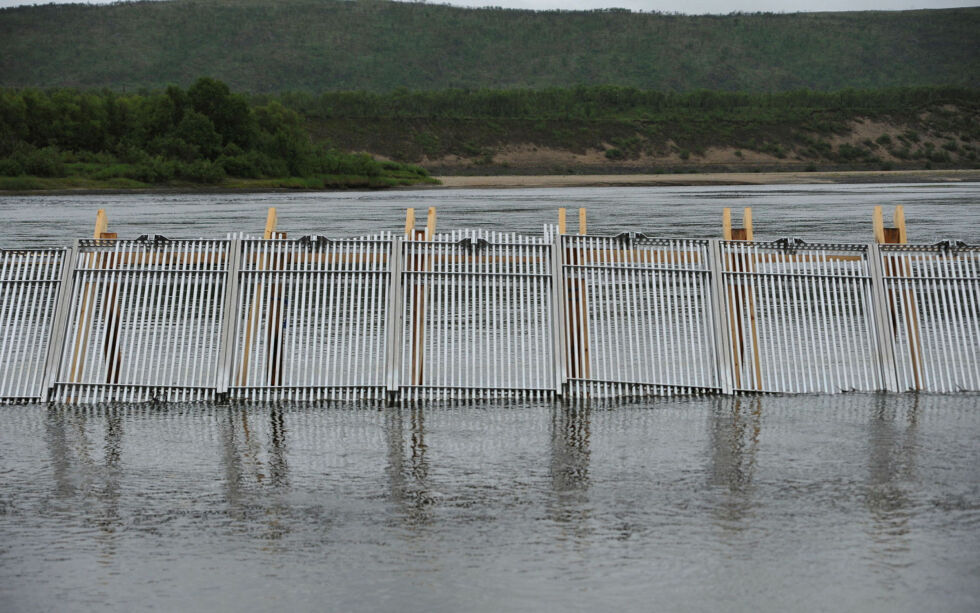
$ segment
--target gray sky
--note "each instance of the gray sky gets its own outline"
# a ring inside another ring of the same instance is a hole
[[[724,14],[736,11],[749,12],[765,11],[774,12],[831,11],[860,10],[897,10],[975,6],[980,5],[977,0],[764,0],[453,0],[449,2],[433,2],[439,4],[450,4],[460,6],[497,6],[509,8],[554,9],[586,9],[615,7],[626,8],[636,11],[656,11],[695,14],[713,13]],[[53,0],[0,0],[0,8],[28,4],[47,4]],[[105,4],[112,0],[88,0],[94,4]]]

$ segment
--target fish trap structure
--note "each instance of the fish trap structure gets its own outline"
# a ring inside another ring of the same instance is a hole
[[[315,235],[291,239],[277,230],[276,210],[270,209],[263,237],[175,240],[153,235],[124,240],[107,231],[106,213],[99,211],[94,236],[69,248],[0,250],[0,401],[78,403],[168,401],[318,401],[428,402],[505,399],[580,399],[716,393],[834,393],[852,391],[980,391],[980,248],[959,243],[907,244],[903,210],[896,208],[894,226],[886,229],[879,206],[873,216],[874,241],[866,244],[814,244],[795,239],[754,242],[750,208],[740,229],[732,226],[730,210],[724,210],[722,239],[664,239],[633,232],[610,236],[589,235],[580,209],[578,235],[567,232],[565,211],[538,237],[467,229],[437,234],[435,209],[430,209],[424,229],[417,228],[413,209],[408,211],[404,233],[338,239]]]

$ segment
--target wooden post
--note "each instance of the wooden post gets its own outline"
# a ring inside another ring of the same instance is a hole
[[[426,285],[421,277],[416,276],[414,283],[414,298],[412,306],[411,363],[411,375],[410,380],[413,385],[422,385],[424,378],[424,352]],[[429,207],[427,214],[427,222],[425,230],[414,230],[415,220],[414,210],[409,208],[406,219],[406,233],[409,240],[424,241],[431,242],[434,238],[437,225],[436,207]],[[432,266],[432,256],[417,255],[406,262],[406,270],[413,271],[429,271]]]
[[[879,244],[885,244],[886,242],[884,234],[884,229],[882,208],[880,205],[874,207],[872,218],[873,230],[875,241]]]
[[[267,218],[263,238],[266,240],[272,239],[277,225],[277,210],[273,207],[269,207],[267,214]]]
[[[742,327],[742,317],[743,309],[741,295],[728,285],[729,302],[732,306],[730,317],[734,361],[735,383],[736,387],[741,387],[741,361],[744,357],[744,331]],[[753,360],[756,390],[762,390],[761,366],[756,313],[754,301],[754,289],[751,283],[751,277],[746,275],[744,281],[748,296],[747,311],[749,318],[753,352]],[[744,241],[754,241],[752,211],[749,206],[743,210],[743,225],[740,229],[732,227],[730,207],[723,209],[723,236],[725,240]],[[752,253],[746,262],[741,262],[732,254],[728,260],[728,271],[754,273],[756,257]]]
[[[426,232],[425,239],[427,241],[432,241],[434,237],[436,229],[436,207],[429,207],[428,211],[427,220]]]
[[[904,305],[905,326],[910,348],[910,358],[913,374],[915,389],[919,391],[922,387],[922,370],[921,339],[914,290],[911,287],[900,293],[900,299]],[[907,240],[907,231],[903,206],[897,205],[893,212],[893,227],[884,227],[882,206],[875,206],[872,219],[875,241],[880,244],[905,244]],[[884,276],[908,276],[910,269],[905,260],[899,260],[896,270],[892,269],[891,260],[885,260],[883,268]],[[896,300],[894,290],[887,290],[888,301],[890,306],[893,337],[898,335],[898,316],[895,308]]]
[[[408,208],[406,212],[406,218],[404,235],[406,239],[411,240],[413,239],[413,232],[415,225],[415,212],[414,208]]]
[[[566,284],[566,294],[565,298],[568,317],[566,352],[566,368],[569,378],[588,379],[590,375],[588,320],[585,279],[580,279]],[[583,265],[588,262],[585,250],[581,247],[566,247],[563,256],[564,261],[573,266]],[[563,235],[567,233],[567,209],[559,208],[559,233]],[[579,235],[585,235],[587,230],[586,219],[586,209],[579,208]]]
[[[263,285],[261,278],[257,278],[255,290],[249,309],[243,346],[242,362],[238,382],[238,386],[248,386],[248,370],[250,359],[250,354],[253,334],[257,332],[258,309],[263,297]],[[277,212],[273,206],[268,209],[263,239],[268,240],[272,239],[276,229],[277,221]],[[256,270],[264,270],[266,266],[266,259],[264,255],[258,255],[253,252],[252,256],[257,258]],[[234,316],[232,313],[226,316]]]
[[[82,300],[75,343],[72,356],[72,364],[69,374],[69,382],[80,382],[87,356],[87,347],[90,334],[91,319],[95,306],[95,286],[90,282],[86,282],[82,294]],[[98,209],[93,234],[93,239],[100,240],[107,234],[108,224],[107,214],[104,209]],[[96,269],[100,264],[104,264],[96,253],[90,253],[87,259],[87,268]],[[107,371],[107,376],[111,378],[112,368]],[[108,351],[108,345],[104,345],[104,351]],[[107,342],[111,336],[107,334],[106,338]],[[110,237],[115,239],[115,233]]]

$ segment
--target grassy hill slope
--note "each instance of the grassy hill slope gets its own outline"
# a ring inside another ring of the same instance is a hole
[[[364,151],[402,162],[420,163],[437,174],[542,174],[775,170],[851,170],[980,168],[980,92],[970,89],[933,87],[827,93],[801,91],[773,94],[702,92],[671,94],[605,86],[558,90],[456,91],[377,94],[327,93],[320,96],[284,95],[279,98],[305,117],[308,131],[319,141],[346,151]]]
[[[763,92],[807,88],[823,90],[929,85],[980,86],[980,9],[792,14],[736,14],[725,16],[690,16],[630,13],[626,11],[552,12],[458,8],[414,3],[320,0],[174,0],[98,6],[54,5],[0,9],[0,87],[59,86],[124,89],[157,88],[172,83],[187,86],[203,73],[222,80],[235,89],[253,92],[424,89],[465,88],[532,88],[611,84],[661,90],[719,89]]]

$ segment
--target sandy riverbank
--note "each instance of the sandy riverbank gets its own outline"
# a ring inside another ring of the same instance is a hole
[[[439,186],[426,186],[425,189],[463,188],[509,188],[564,187],[644,186],[763,185],[798,184],[891,183],[939,183],[980,181],[980,170],[901,170],[895,171],[788,172],[756,173],[644,174],[628,175],[568,175],[442,176],[437,177],[443,184]]]

